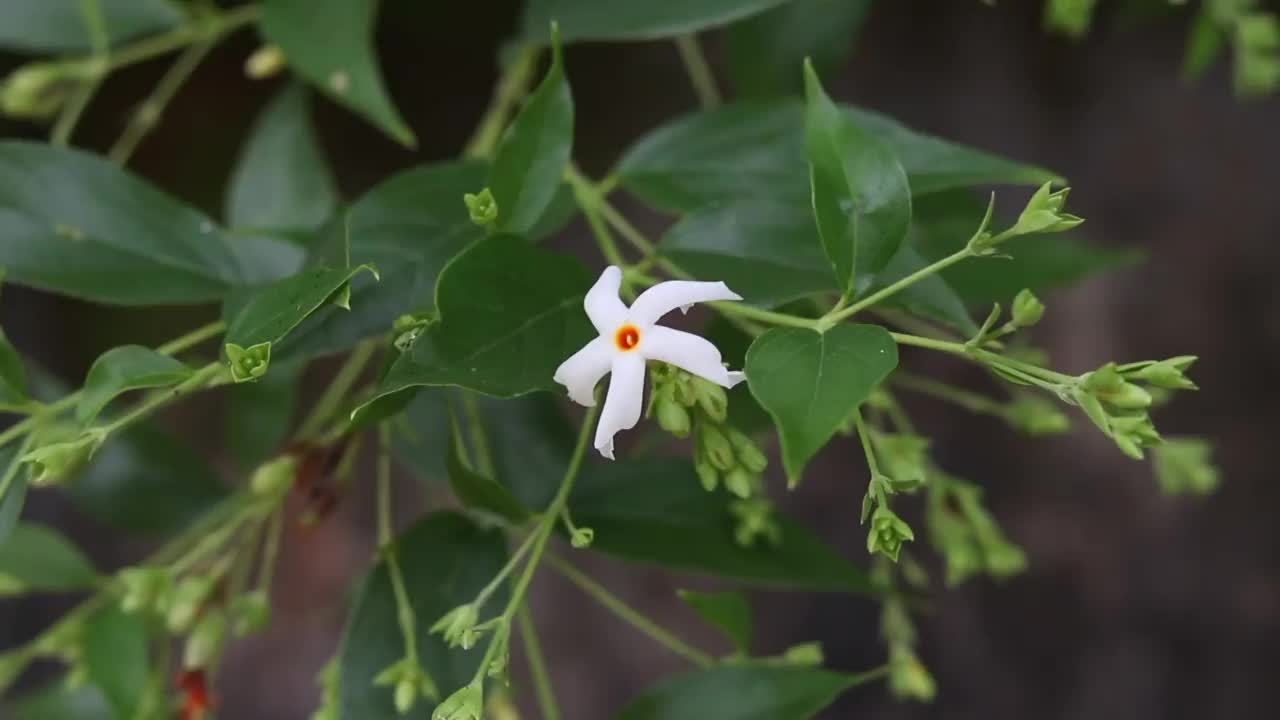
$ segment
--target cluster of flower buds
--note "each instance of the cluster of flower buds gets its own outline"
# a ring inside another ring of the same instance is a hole
[[[654,363],[651,367],[652,388],[647,415],[655,416],[660,427],[680,439],[694,435],[694,466],[700,481],[707,491],[714,491],[722,481],[729,491],[740,498],[751,498],[762,486],[762,475],[768,464],[767,457],[754,440],[729,424],[727,394],[723,387],[665,363]]]
[[[931,489],[927,510],[928,525],[931,543],[943,556],[946,568],[946,580],[949,585],[955,585],[983,571],[994,577],[1006,577],[1022,571],[1026,566],[1026,556],[1020,548],[1008,540],[994,518],[982,504],[981,490],[978,486],[945,476]]]
[[[381,687],[394,687],[394,704],[398,713],[404,715],[410,712],[419,698],[438,700],[439,693],[434,681],[416,659],[406,657],[399,660],[382,670],[373,680],[374,685]]]
[[[481,720],[484,716],[484,694],[481,682],[475,681],[464,686],[453,693],[436,707],[431,716],[431,720]]]
[[[438,619],[431,627],[429,633],[439,633],[450,647],[460,647],[465,650],[474,647],[487,628],[488,623],[480,623],[479,618],[479,610],[474,603],[467,603],[454,608]]]
[[[1017,221],[1012,227],[994,234],[989,229],[994,209],[994,195],[978,228],[968,242],[967,248],[974,256],[991,256],[996,254],[998,245],[1017,236],[1045,233],[1054,233],[1069,230],[1083,223],[1082,218],[1063,211],[1070,188],[1052,191],[1053,182],[1046,182],[1035,192],[1024,208]]]
[[[758,540],[763,539],[767,544],[776,545],[782,541],[782,532],[777,520],[772,501],[760,496],[734,500],[728,507],[736,522],[734,534],[736,544],[745,547],[753,547]]]
[[[1138,382],[1166,390],[1193,389],[1197,387],[1183,374],[1195,360],[1195,356],[1180,356],[1163,361],[1147,361],[1118,366],[1113,362],[1080,376],[1071,392],[1071,397],[1094,423],[1127,455],[1136,459],[1144,458],[1144,449],[1156,446],[1162,441],[1151,420],[1148,412],[1153,402],[1152,394]]]
[[[1165,442],[1153,449],[1153,464],[1156,477],[1162,488],[1167,494],[1209,494],[1219,485],[1220,473],[1211,461],[1212,445],[1202,438],[1192,437],[1165,438]]]

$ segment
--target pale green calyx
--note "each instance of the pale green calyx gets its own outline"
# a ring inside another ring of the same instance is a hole
[[[499,207],[490,189],[486,187],[478,193],[467,193],[462,197],[468,210],[471,221],[478,226],[485,227],[491,226],[498,220]]]
[[[245,348],[234,343],[227,343],[224,349],[230,368],[232,380],[237,383],[255,380],[265,375],[270,365],[272,342],[264,342]]]

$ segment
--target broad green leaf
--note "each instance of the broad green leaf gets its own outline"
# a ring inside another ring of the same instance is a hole
[[[618,169],[621,185],[655,207],[677,213],[689,212],[707,204],[757,198],[763,194],[782,202],[807,206],[810,202],[809,173],[804,150],[804,107],[800,101],[783,100],[768,102],[744,102],[675,119],[640,139],[623,157]],[[892,119],[870,111],[842,105],[843,112],[868,133],[889,147],[906,171],[914,197],[956,188],[995,184],[1037,185],[1062,179],[1050,171],[1009,160],[912,130]]]
[[[471,600],[497,573],[507,560],[507,545],[501,531],[481,529],[459,514],[439,511],[423,518],[397,539],[396,546],[409,600],[417,618],[417,646],[421,662],[444,696],[470,681],[484,653],[484,642],[472,650],[449,649],[439,634],[428,633],[431,625],[448,611]],[[372,681],[378,673],[404,656],[404,642],[397,619],[396,601],[385,562],[379,562],[364,582],[347,622],[340,657],[341,691],[341,717],[363,720],[395,720],[401,717],[394,708],[392,688],[375,686]],[[501,587],[481,614],[485,617],[500,612],[506,601],[505,586]],[[426,718],[429,703],[421,710]]]
[[[750,664],[739,666],[725,666],[678,675],[647,691],[620,712],[615,720],[780,720],[809,720],[849,688],[866,681],[864,677],[833,672],[817,668]]]
[[[228,390],[229,407],[226,420],[227,445],[242,468],[254,467],[281,448],[286,438],[297,403],[298,388],[304,365],[295,363],[282,366],[277,365],[255,382],[237,383]]]
[[[552,46],[552,63],[544,79],[512,122],[495,154],[488,183],[498,206],[497,230],[523,234],[528,232],[543,215],[556,194],[571,154],[573,136],[574,110],[570,88],[565,76],[562,53],[557,39]]]
[[[0,48],[21,52],[40,53],[56,53],[89,50],[92,42],[81,9],[82,0],[4,0],[0,5]],[[165,0],[98,0],[109,39],[113,44],[141,35],[161,31],[177,25],[182,19],[182,14],[174,4]]]
[[[784,465],[791,485],[799,481],[805,464],[823,447],[878,384],[897,366],[897,344],[884,328],[872,325],[840,324],[822,333],[802,328],[775,328],[760,336],[749,349],[746,359],[746,373],[752,393],[773,418],[778,428]]]
[[[80,400],[76,408],[76,419],[83,424],[91,422],[113,399],[126,392],[139,389],[167,387],[181,383],[193,374],[193,370],[178,360],[146,347],[135,345],[127,345],[110,349],[97,358],[87,373]]]
[[[824,251],[831,262],[843,291],[851,295],[856,277],[880,271],[898,250],[906,236],[911,220],[911,193],[905,171],[891,150],[842,113],[826,94],[811,64],[805,64],[806,112],[806,154],[811,166],[811,198],[816,222]]]
[[[114,710],[117,718],[135,718],[149,681],[147,618],[141,614],[129,614],[120,609],[118,603],[109,603],[91,616],[85,626],[83,642],[83,659],[91,682],[101,690]]]
[[[333,215],[338,202],[336,185],[310,118],[307,89],[295,84],[285,87],[261,112],[241,150],[233,171],[226,201],[225,218],[227,223],[238,231],[245,229],[277,231],[295,235],[313,232]]]
[[[591,549],[629,561],[661,566],[676,571],[723,577],[758,586],[820,591],[872,592],[868,577],[816,537],[809,529],[783,515],[777,516],[782,538],[775,546],[762,541],[748,548],[734,542],[735,521],[728,508],[729,497],[704,491],[687,459],[637,461],[586,467],[569,502],[575,524],[595,530]]]
[[[1000,248],[1002,257],[969,259],[943,271],[940,276],[968,306],[988,306],[993,302],[1008,303],[1023,287],[1038,291],[1072,285],[1096,273],[1130,266],[1141,260],[1144,254],[1134,249],[1097,246],[1080,240],[1078,231],[1065,234],[1047,234],[1019,237],[1002,244]],[[957,191],[929,197],[917,203],[911,243],[927,261],[939,259],[961,248],[977,228],[986,206],[970,193]]]
[[[265,38],[281,48],[293,69],[306,80],[335,101],[358,113],[401,144],[413,147],[417,141],[389,98],[378,64],[374,39],[378,3],[373,0],[264,0],[260,29]]]
[[[208,461],[177,436],[149,425],[144,424],[129,428],[121,437],[114,437],[99,449],[82,475],[64,486],[64,490],[80,510],[111,526],[133,531],[161,535],[180,529],[226,496],[227,490]]]
[[[730,74],[738,95],[744,97],[767,97],[801,93],[803,87],[801,69],[803,61],[808,56],[821,71],[833,71],[846,57],[871,5],[871,0],[793,0],[775,8],[740,21],[730,27],[725,37],[725,46]]]
[[[522,23],[525,39],[545,41],[550,22],[557,21],[563,41],[590,40],[641,40],[675,36],[724,25],[781,4],[787,0],[646,0],[639,2],[632,0],[527,0]]]
[[[891,307],[899,307],[915,314],[938,320],[967,335],[975,334],[978,329],[967,309],[964,301],[941,275],[934,274],[921,279],[884,299],[881,304]],[[913,246],[904,244],[880,273],[873,278],[858,295],[862,297],[889,285],[925,267],[929,264]]]
[[[578,260],[539,249],[514,236],[498,235],[472,245],[452,261],[439,276],[436,306],[441,319],[395,362],[380,385],[378,396],[385,396],[417,386],[454,385],[505,398],[555,386],[551,378],[557,366],[590,339],[592,331],[582,308],[582,298],[593,280]]]
[[[19,446],[15,444],[0,448],[0,547],[5,544],[17,526],[25,501],[27,491],[28,475],[17,460],[19,456]]]
[[[0,543],[0,596],[28,592],[71,592],[90,588],[96,583],[97,575],[92,565],[74,545],[53,529],[41,525],[22,523],[15,528],[7,541]]]
[[[474,469],[464,455],[462,432],[455,415],[453,419],[448,445],[446,462],[451,485],[455,493],[464,506],[488,511],[518,524],[529,516],[529,512],[506,486]]]
[[[662,254],[698,278],[721,280],[750,303],[772,307],[816,292],[837,290],[830,264],[823,255],[809,206],[798,203],[786,203],[766,197],[704,206],[684,217],[669,229],[659,245]]]
[[[4,141],[0,143],[0,264],[13,282],[97,302],[121,305],[185,304],[219,300],[231,287],[267,281],[276,278],[278,263],[264,261],[263,247],[249,239],[232,239],[208,217],[101,158],[81,151],[22,141]]]
[[[680,590],[679,595],[702,619],[718,628],[729,637],[738,653],[745,655],[749,654],[753,632],[751,608],[747,599],[740,593],[731,591],[717,592],[703,592],[688,590]]]
[[[351,284],[351,311],[332,308],[319,312],[297,328],[273,353],[276,361],[285,356],[301,358],[342,351],[363,339],[388,332],[396,318],[407,312],[429,312],[434,309],[436,280],[444,266],[466,246],[484,237],[485,232],[470,221],[462,196],[484,187],[487,169],[483,163],[466,161],[423,166],[407,170],[376,186],[348,207],[341,217],[327,227],[308,261],[312,267],[344,267],[350,264],[370,264],[379,268],[380,281],[374,282],[372,277],[356,277]]]
[[[0,328],[0,412],[24,409],[31,402],[26,389],[26,376],[21,357],[16,349],[9,341],[2,328]]]
[[[0,709],[11,708],[13,720],[117,720],[110,704],[101,691],[95,686],[86,684],[74,689],[67,688],[65,683],[59,680],[18,699],[10,706],[5,706]]]
[[[339,269],[310,269],[277,281],[267,286],[238,290],[230,296],[224,305],[223,316],[228,326],[224,342],[247,347],[261,343],[276,343],[341,291],[354,276],[366,270],[377,279],[377,271],[369,264]]]

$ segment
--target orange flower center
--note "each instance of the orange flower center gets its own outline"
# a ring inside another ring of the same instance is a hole
[[[634,325],[628,324],[623,324],[617,331],[615,335],[615,343],[620,350],[627,351],[633,350],[640,343],[640,332]]]

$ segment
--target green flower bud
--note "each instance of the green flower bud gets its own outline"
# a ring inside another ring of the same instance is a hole
[[[1064,188],[1056,192],[1051,192],[1052,183],[1048,182],[1041,186],[1028,202],[1014,227],[1002,235],[1001,240],[1018,235],[1059,232],[1076,227],[1083,222],[1082,218],[1062,212],[1070,188]]]
[[[474,605],[468,603],[454,608],[436,621],[430,628],[429,633],[440,633],[444,639],[451,647],[460,646],[467,648],[473,645],[477,637],[475,630],[478,620],[478,610]]]
[[[589,527],[576,527],[572,529],[570,537],[571,546],[577,549],[581,549],[589,547],[593,543],[594,537],[594,530]]]
[[[269,596],[265,590],[257,590],[238,596],[231,605],[231,612],[234,618],[234,633],[241,637],[259,632],[265,629],[269,623],[271,611]]]
[[[941,546],[946,572],[946,584],[952,587],[959,584],[982,571],[983,565],[981,554],[976,546],[966,538],[955,538]]]
[[[227,632],[227,621],[225,613],[221,608],[211,607],[204,613],[187,639],[184,651],[184,667],[189,670],[201,669],[207,667],[220,655]]]
[[[217,578],[209,576],[198,576],[183,579],[175,588],[166,616],[166,626],[170,632],[176,634],[184,632],[190,627],[217,585]]]
[[[694,469],[703,487],[707,492],[713,492],[718,485],[719,479],[719,471],[707,461],[695,461]]]
[[[278,498],[286,493],[293,486],[298,463],[294,456],[285,454],[277,457],[259,466],[254,472],[250,481],[250,487],[253,493],[263,497]]]
[[[1176,357],[1147,364],[1136,369],[1125,373],[1126,377],[1132,379],[1142,380],[1160,388],[1174,390],[1197,390],[1198,386],[1184,375],[1185,371],[1199,358],[1195,356],[1178,356]]]
[[[1055,402],[1041,396],[1023,393],[1016,396],[1012,402],[1005,406],[1003,416],[1008,423],[1016,429],[1034,436],[1062,433],[1070,429],[1070,419],[1061,410]]]
[[[1045,311],[1045,305],[1028,289],[1023,289],[1014,298],[1011,309],[1012,322],[1014,326],[1024,328],[1036,325],[1041,319]]]
[[[173,588],[173,574],[166,568],[149,566],[122,569],[116,574],[122,588],[121,610],[130,613],[156,608],[162,598],[166,598]]]
[[[275,45],[264,45],[259,48],[246,59],[244,66],[244,72],[247,77],[255,80],[268,79],[280,73],[287,65],[287,59],[281,49]]]
[[[681,438],[687,437],[691,431],[692,427],[690,415],[684,406],[674,400],[668,392],[656,397],[657,422],[662,429],[675,436]]]
[[[1153,468],[1163,491],[1172,495],[1187,493],[1207,494],[1215,490],[1221,480],[1218,468],[1213,465],[1211,458],[1213,447],[1207,440],[1195,437],[1168,438],[1164,443],[1154,448]]]
[[[396,685],[394,693],[394,702],[397,712],[402,715],[407,714],[412,708],[416,701],[418,693],[417,689],[411,678],[403,677]]]
[[[724,423],[727,419],[727,412],[728,398],[724,388],[716,384],[701,378],[694,378],[693,382],[697,403],[708,417],[716,423]]]
[[[432,720],[481,720],[484,706],[483,691],[480,683],[471,683],[461,688],[452,694],[436,707],[431,716]]]
[[[767,467],[768,463],[767,457],[754,440],[745,434],[733,428],[728,428],[728,437],[738,460],[748,471],[757,474],[763,473]]]
[[[498,218],[499,207],[490,189],[486,187],[476,194],[466,193],[463,198],[471,220],[475,224],[482,227],[492,226]]]
[[[36,448],[22,457],[20,461],[30,465],[30,482],[32,486],[41,487],[53,485],[68,479],[84,467],[105,439],[105,433],[99,430],[91,429],[83,433],[75,439],[53,443]]]
[[[699,427],[698,438],[703,458],[719,470],[727,472],[735,467],[736,463],[730,441],[716,426],[704,423]]]
[[[908,434],[888,434],[874,433],[875,448],[880,458],[881,467],[888,479],[889,484],[894,492],[912,491],[923,485],[927,478],[928,451],[929,441],[924,437]]]
[[[89,67],[81,61],[36,61],[17,68],[0,83],[0,113],[14,117],[36,120],[47,119],[58,113],[76,88],[88,78]]]
[[[266,374],[270,363],[272,342],[264,342],[245,348],[233,343],[228,343],[223,347],[229,363],[233,382],[237,383],[255,380]]]
[[[1090,393],[1106,404],[1120,410],[1137,410],[1149,407],[1151,403],[1151,395],[1137,385],[1127,382],[1114,363],[1110,363],[1082,376],[1082,386],[1085,391]]]
[[[792,665],[811,667],[820,667],[825,659],[821,643],[814,642],[795,645],[785,650],[782,656],[785,662]]]
[[[1027,560],[1024,551],[1014,544],[1002,540],[987,544],[983,549],[987,572],[996,577],[1008,577],[1019,573],[1025,570],[1027,566]]]
[[[896,562],[903,543],[914,540],[914,534],[910,527],[885,505],[881,505],[876,509],[871,518],[871,525],[867,542],[868,553],[879,553]]]
[[[698,401],[698,390],[697,379],[681,370],[676,369],[670,383],[673,399],[686,407],[692,408]]]
[[[901,648],[892,654],[889,681],[890,690],[896,697],[927,702],[932,701],[936,694],[936,684],[930,673],[909,649]]]
[[[758,538],[762,537],[771,545],[781,541],[781,528],[774,517],[772,503],[766,499],[759,497],[733,501],[729,506],[730,513],[738,520],[735,530],[735,540],[741,547],[752,547]]]
[[[756,476],[741,466],[732,468],[724,477],[726,488],[733,494],[741,498],[747,498],[752,497]]]

